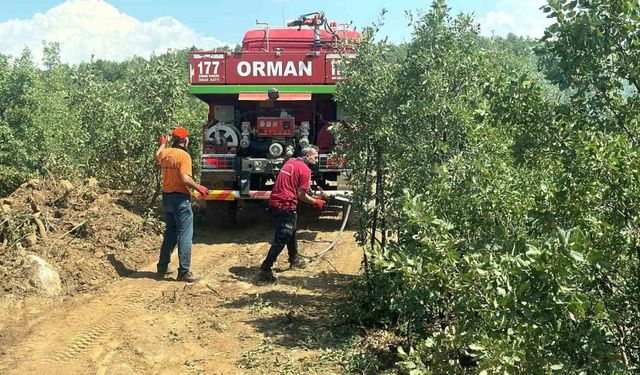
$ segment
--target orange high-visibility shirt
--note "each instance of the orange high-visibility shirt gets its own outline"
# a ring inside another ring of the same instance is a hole
[[[189,153],[179,148],[166,148],[161,150],[157,157],[162,169],[162,192],[167,193],[177,192],[191,195],[189,190],[182,180],[181,175],[184,174],[191,176],[192,174],[192,160]]]

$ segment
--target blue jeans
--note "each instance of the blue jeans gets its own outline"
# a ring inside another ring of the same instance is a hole
[[[193,232],[193,213],[192,213],[190,196],[182,193],[163,193],[163,206],[165,213],[165,220],[166,226],[164,232],[164,237],[160,252],[159,262],[157,264],[157,268],[158,272],[165,272],[170,262],[171,255],[176,245],[178,246],[179,274],[187,273],[190,269],[191,252]]]

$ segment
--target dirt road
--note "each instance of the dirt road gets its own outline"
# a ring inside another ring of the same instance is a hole
[[[341,373],[341,367],[325,355],[329,348],[347,339],[348,334],[336,336],[330,310],[342,296],[343,286],[359,272],[361,253],[353,239],[353,232],[345,231],[335,250],[304,270],[286,271],[286,249],[275,268],[281,279],[274,285],[255,282],[254,276],[268,248],[274,223],[266,212],[260,212],[253,217],[244,219],[244,224],[252,229],[196,231],[192,259],[193,270],[203,274],[203,281],[190,285],[175,281],[175,274],[164,280],[155,280],[153,272],[155,267],[152,258],[145,269],[130,273],[99,291],[58,300],[34,297],[23,300],[2,300],[0,308],[0,374],[160,374]],[[299,233],[301,253],[313,254],[326,246],[336,235],[340,225],[339,213],[333,211],[316,220],[312,215],[301,215]]]

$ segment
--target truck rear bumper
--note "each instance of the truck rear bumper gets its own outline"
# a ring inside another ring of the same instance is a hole
[[[271,191],[253,190],[249,191],[249,195],[243,195],[237,190],[232,190],[210,190],[208,195],[205,197],[200,196],[199,192],[193,192],[194,197],[206,200],[223,201],[246,200],[265,200],[269,199]],[[325,194],[332,198],[337,198],[340,200],[348,199],[352,193],[350,190],[331,190],[329,191],[325,191]]]

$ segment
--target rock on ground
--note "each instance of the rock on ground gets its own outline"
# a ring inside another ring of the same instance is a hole
[[[33,272],[29,280],[32,285],[40,290],[45,294],[51,296],[56,296],[62,293],[62,289],[60,277],[57,271],[43,259],[35,255],[30,254],[26,258],[27,262],[32,266]]]

